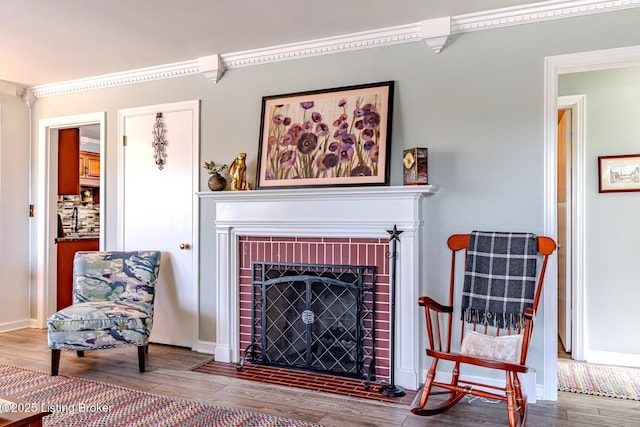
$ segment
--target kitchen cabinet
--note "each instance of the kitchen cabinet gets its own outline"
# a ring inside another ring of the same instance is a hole
[[[79,169],[71,166],[78,164],[80,152],[79,146],[80,134],[80,128],[71,128],[67,129],[60,129],[58,132],[58,195],[78,195],[80,192]]]
[[[78,161],[79,168],[79,182],[80,186],[89,187],[99,187],[100,183],[100,157],[99,153],[84,151],[79,151],[79,163]]]
[[[80,195],[80,187],[100,187],[100,154],[92,152],[80,150],[80,128],[59,129],[58,156],[58,195]],[[76,169],[71,165],[77,165]]]
[[[57,306],[56,310],[60,310],[71,305],[73,298],[73,260],[76,252],[81,251],[95,251],[99,250],[99,238],[95,237],[86,237],[65,237],[56,239],[57,247]]]

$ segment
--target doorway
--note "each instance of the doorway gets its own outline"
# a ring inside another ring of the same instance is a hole
[[[105,131],[106,113],[99,112],[86,114],[45,119],[40,120],[39,125],[38,156],[37,207],[36,212],[36,259],[37,326],[41,328],[46,327],[46,320],[48,316],[56,311],[57,297],[56,287],[57,279],[57,257],[55,241],[58,233],[58,130],[75,127],[93,127],[98,136],[95,142],[99,145],[100,161],[100,187],[103,193],[106,188],[105,183]],[[99,210],[100,226],[99,235],[100,247],[104,247],[105,235],[105,203],[100,203]]]
[[[583,278],[584,252],[583,242],[584,234],[585,148],[585,95],[558,96],[558,163],[558,172],[557,177],[558,189],[557,218],[558,271],[558,351],[563,357],[583,361],[584,301],[584,282]]]
[[[544,175],[544,232],[549,235],[556,236],[558,228],[557,219],[557,191],[558,187],[557,176],[558,152],[557,137],[558,85],[558,74],[616,68],[640,64],[640,46],[544,57]],[[544,310],[543,317],[544,324],[543,339],[544,365],[542,399],[547,400],[557,400],[557,356],[558,334],[558,302],[557,257],[552,260],[549,270],[549,278],[543,297]],[[574,275],[583,274],[584,267],[579,260],[581,254],[575,241],[580,241],[584,234],[580,224],[573,224],[575,231],[572,244],[574,256],[578,255],[578,260],[574,264]],[[583,301],[574,294],[573,299],[578,302]],[[577,330],[574,335],[578,336],[583,333]],[[583,220],[582,215],[577,215],[578,219]],[[585,212],[583,207],[579,212]],[[577,350],[574,345],[573,352]]]
[[[572,326],[571,317],[572,307],[571,300],[572,294],[571,290],[572,274],[570,259],[571,247],[566,243],[571,241],[572,229],[571,215],[572,195],[571,187],[572,181],[571,177],[572,163],[572,122],[573,110],[569,108],[562,108],[559,100],[558,121],[558,160],[557,221],[558,225],[557,236],[558,278],[558,320],[559,354],[571,354],[571,338]]]

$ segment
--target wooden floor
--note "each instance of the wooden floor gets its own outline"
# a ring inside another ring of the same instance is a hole
[[[291,418],[315,422],[331,426],[378,426],[382,427],[401,426],[502,426],[507,424],[504,403],[494,404],[477,401],[470,403],[460,403],[446,414],[430,417],[418,417],[410,413],[406,406],[381,402],[373,402],[303,390],[190,371],[193,367],[210,360],[211,356],[169,346],[150,345],[147,373],[139,374],[137,366],[137,353],[135,348],[92,352],[87,352],[85,358],[78,358],[74,352],[62,351],[60,374],[91,379],[167,396],[171,396]],[[558,402],[540,402],[529,406],[528,426],[637,426],[640,419],[640,403],[636,402],[560,392]],[[45,330],[25,329],[0,334],[0,363],[48,372],[50,368],[50,359]]]

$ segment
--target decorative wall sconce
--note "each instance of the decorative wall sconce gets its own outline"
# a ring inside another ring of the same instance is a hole
[[[154,148],[154,152],[155,162],[158,166],[159,171],[163,169],[166,162],[165,158],[167,157],[165,148],[167,144],[165,138],[165,134],[166,128],[163,120],[163,116],[160,112],[156,114],[156,118],[155,122],[153,126],[153,132],[154,139],[152,143],[152,147]]]

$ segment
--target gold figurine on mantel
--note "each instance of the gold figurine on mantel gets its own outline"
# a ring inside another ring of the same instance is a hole
[[[247,184],[246,179],[246,153],[239,153],[238,155],[231,164],[229,168],[229,172],[231,175],[231,190],[235,191],[242,190],[250,190],[250,188]]]

